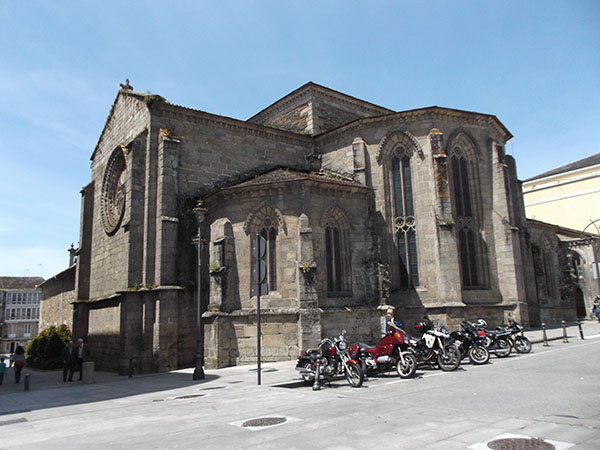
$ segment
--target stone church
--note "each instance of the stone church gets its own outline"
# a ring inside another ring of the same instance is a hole
[[[256,297],[251,295],[254,239],[264,237],[267,293],[261,296],[263,361],[295,359],[301,350],[315,345],[322,336],[335,336],[345,327],[351,340],[377,341],[384,307],[396,306],[396,317],[409,326],[425,313],[454,327],[463,319],[486,318],[492,325],[512,317],[525,324],[529,322],[528,304],[535,301],[534,272],[522,194],[513,158],[505,154],[504,145],[513,136],[496,116],[435,106],[397,112],[309,82],[244,121],[171,104],[160,96],[135,92],[128,83],[119,91],[91,159],[91,182],[82,189],[81,229],[75,267],[72,308],[74,335],[87,338],[97,368],[124,372],[131,362],[137,372],[165,371],[194,365],[198,287],[202,305],[207,368],[256,362]],[[193,210],[199,206],[207,211],[200,224]]]

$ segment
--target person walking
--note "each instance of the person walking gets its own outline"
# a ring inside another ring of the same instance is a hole
[[[15,355],[13,368],[15,376],[15,384],[19,383],[21,375],[22,370],[25,365],[25,352],[22,346],[18,346],[15,350],[14,355]]]
[[[87,346],[84,342],[82,338],[79,338],[77,342],[76,354],[77,362],[77,369],[79,372],[79,381],[81,381],[82,377],[83,365],[84,361],[87,361],[89,355],[89,351]]]
[[[594,298],[592,311],[595,316],[600,323],[600,296],[596,295]]]
[[[72,341],[69,341],[67,346],[63,350],[62,356],[63,362],[63,377],[62,381],[65,382],[67,381],[67,374],[68,376],[68,381],[72,381],[76,363],[77,356]]]
[[[5,359],[6,358],[2,357],[0,359],[0,385],[4,384],[3,383],[3,380],[6,368]]]

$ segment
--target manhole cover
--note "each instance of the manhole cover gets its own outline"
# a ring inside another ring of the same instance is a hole
[[[541,439],[535,438],[507,438],[505,439],[498,439],[487,443],[488,448],[495,450],[554,450],[555,446]]]
[[[185,395],[176,397],[174,398],[175,400],[182,399],[187,399],[201,397],[205,396],[205,394],[188,394],[190,395]]]
[[[241,427],[263,427],[277,425],[286,422],[287,419],[284,417],[266,417],[264,418],[260,418],[249,420],[243,423]]]

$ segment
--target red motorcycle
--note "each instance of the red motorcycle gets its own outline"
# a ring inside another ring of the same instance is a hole
[[[383,374],[395,367],[398,374],[401,378],[409,378],[413,376],[417,367],[417,361],[414,355],[409,349],[409,344],[405,338],[405,334],[395,328],[390,328],[389,332],[382,338],[376,346],[372,346],[362,343],[355,344],[349,347],[350,354],[361,363],[362,370],[365,375],[371,370],[377,370]]]

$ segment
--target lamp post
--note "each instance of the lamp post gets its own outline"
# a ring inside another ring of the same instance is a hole
[[[204,329],[202,321],[202,312],[203,314],[201,291],[202,245],[203,243],[201,227],[208,210],[200,199],[192,210],[196,217],[198,229],[198,233],[196,238],[197,252],[197,314],[196,353],[196,363],[193,375],[193,380],[201,380],[205,378],[204,367]]]

